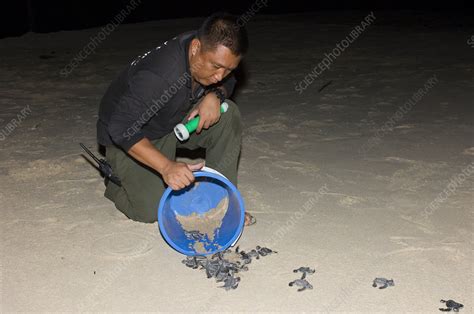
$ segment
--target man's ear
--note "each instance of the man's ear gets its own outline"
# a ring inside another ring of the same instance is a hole
[[[193,56],[197,54],[200,50],[201,46],[201,43],[199,39],[196,38],[192,40],[191,45],[191,52]]]

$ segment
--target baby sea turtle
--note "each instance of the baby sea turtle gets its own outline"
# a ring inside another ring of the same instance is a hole
[[[290,287],[294,285],[298,286],[302,287],[296,291],[300,292],[306,289],[313,289],[313,287],[307,280],[303,279],[297,279],[289,283],[289,285]]]
[[[256,246],[256,249],[261,256],[265,256],[272,253],[277,253],[277,252],[265,247]]]
[[[250,258],[255,257],[257,259],[259,259],[259,252],[258,252],[254,249],[253,249],[247,253],[249,257],[252,257]]]
[[[211,258],[212,259],[216,259],[216,258],[220,260],[221,260],[225,257],[224,256],[223,252],[219,252],[214,254],[213,254]]]
[[[301,279],[305,279],[306,278],[306,274],[311,274],[315,273],[315,269],[312,269],[308,267],[301,267],[292,271],[295,273],[300,272],[302,272],[303,273]]]
[[[240,277],[234,277],[229,275],[224,281],[224,285],[220,287],[223,288],[226,290],[235,289],[237,288],[240,281]]]
[[[210,261],[208,260],[204,263],[203,268],[204,268],[206,272],[207,278],[210,278],[215,276],[219,273],[220,269],[220,264],[215,261]]]
[[[207,278],[215,277],[217,282],[224,281],[228,275],[232,275],[242,269],[237,263],[231,262],[227,260],[222,258],[220,255],[216,255],[217,259],[206,260],[206,261],[202,263],[202,266],[206,271]]]
[[[248,271],[248,266],[247,268],[246,264],[240,264],[239,262],[239,270],[246,271]]]
[[[221,271],[217,273],[215,277],[216,278],[216,282],[221,282],[227,280],[227,279],[229,276],[233,277],[233,272],[229,272],[229,273],[222,271]]]
[[[192,257],[188,256],[185,260],[182,260],[182,263],[189,267],[193,269],[197,269],[199,266],[203,266],[204,261],[205,263],[206,258],[202,256],[196,256]]]
[[[240,257],[244,264],[248,264],[251,263],[252,259],[252,257],[244,251],[240,251],[238,246],[237,245],[235,252],[236,253],[240,255]]]
[[[463,308],[463,304],[458,303],[453,300],[449,299],[451,300],[440,300],[440,302],[445,303],[446,307],[447,308],[439,308],[440,311],[448,312],[452,310],[452,311],[457,312],[459,311],[459,309]]]
[[[240,277],[234,277],[237,273],[248,270],[247,264],[251,263],[253,258],[257,259],[261,256],[264,256],[273,253],[277,253],[272,250],[258,246],[248,252],[240,251],[239,247],[237,246],[234,253],[231,249],[226,249],[225,251],[216,253],[211,256],[200,256],[188,257],[181,262],[187,266],[194,269],[204,269],[208,278],[215,278],[216,282],[224,282],[223,288],[227,290],[236,289],[238,286],[240,281]],[[198,238],[202,238],[202,234],[196,231],[187,232],[188,239],[198,240]],[[299,285],[303,284],[304,288],[312,287],[307,281],[306,284],[302,283],[293,283]]]
[[[384,289],[388,287],[389,286],[393,286],[395,285],[393,279],[387,280],[389,279],[383,278],[375,278],[373,281],[373,287],[377,287],[377,285],[380,285],[379,289]]]
[[[220,263],[221,271],[224,272],[228,273],[233,272],[238,272],[239,270],[239,268],[237,264],[233,262],[230,262],[226,260],[221,260]]]
[[[185,231],[184,233],[187,238],[191,240],[198,240],[196,241],[202,240],[204,239],[206,235],[196,230],[192,230],[194,231]]]

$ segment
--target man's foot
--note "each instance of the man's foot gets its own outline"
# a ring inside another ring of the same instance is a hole
[[[256,223],[256,218],[254,217],[250,214],[246,212],[245,213],[245,218],[244,225],[246,226],[250,226]]]

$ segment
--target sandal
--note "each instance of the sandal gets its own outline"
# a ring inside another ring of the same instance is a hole
[[[250,226],[255,224],[256,222],[256,218],[249,213],[247,212],[245,212],[245,219],[244,226]]]

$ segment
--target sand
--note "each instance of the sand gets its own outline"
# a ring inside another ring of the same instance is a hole
[[[198,253],[206,254],[212,251],[210,248],[206,249],[204,245],[207,244],[213,244],[215,236],[222,224],[222,220],[227,212],[228,206],[228,197],[224,197],[215,208],[210,209],[204,214],[199,214],[195,212],[187,216],[180,215],[176,214],[176,218],[184,230],[189,232],[196,231],[203,237],[193,243],[191,247]],[[221,247],[218,244],[217,247]]]
[[[205,247],[205,244],[203,242],[197,241],[192,245],[192,247],[196,253],[205,254],[209,252]]]
[[[157,224],[143,224],[128,220],[103,196],[104,182],[81,156],[80,141],[95,151],[95,126],[99,101],[113,77],[134,57],[181,32],[195,27],[201,19],[170,20],[120,26],[65,79],[57,74],[99,29],[38,34],[0,40],[0,127],[4,127],[28,105],[32,111],[0,144],[1,312],[149,311],[186,312],[225,311],[435,313],[442,299],[453,299],[465,305],[461,313],[473,313],[473,175],[466,170],[474,160],[473,111],[474,87],[473,48],[466,42],[474,32],[471,19],[443,19],[436,25],[437,15],[402,12],[396,15],[376,11],[377,22],[356,40],[300,95],[294,87],[335,47],[368,12],[353,12],[321,12],[314,15],[256,16],[249,24],[251,48],[246,61],[247,77],[233,96],[241,111],[244,129],[243,146],[239,170],[239,187],[248,211],[256,216],[258,223],[245,229],[238,243],[241,247],[266,246],[280,253],[254,264],[236,290],[227,292],[180,262],[184,257],[169,247],[158,232]],[[434,74],[439,82],[386,132],[380,129],[414,93]],[[312,290],[299,293],[287,286],[295,277],[292,270],[304,265],[317,269],[311,277]],[[393,278],[396,286],[381,290],[371,287],[375,277]],[[38,58],[55,50],[54,59]],[[318,92],[330,80],[331,84]]]
[[[185,231],[197,231],[206,236],[210,241],[214,241],[215,232],[221,227],[222,221],[227,211],[228,207],[228,197],[224,197],[218,204],[215,208],[210,209],[204,214],[199,214],[195,212],[188,216],[176,215],[176,218]]]

